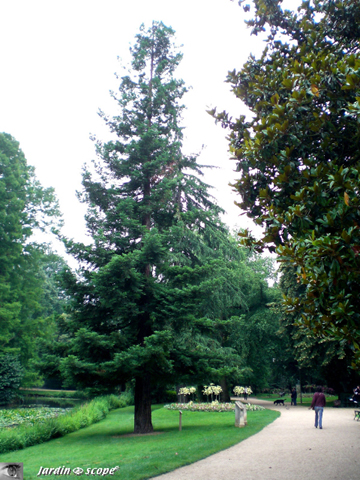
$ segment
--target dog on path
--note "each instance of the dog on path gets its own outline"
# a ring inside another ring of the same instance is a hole
[[[283,405],[284,407],[284,399],[279,399],[274,401],[274,405]]]

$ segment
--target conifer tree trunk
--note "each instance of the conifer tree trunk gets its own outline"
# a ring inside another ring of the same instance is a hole
[[[228,402],[230,398],[227,384],[226,377],[222,377],[220,383],[222,390],[221,396],[221,400],[224,402]]]
[[[141,374],[135,376],[135,384],[134,401],[135,405],[134,412],[134,433],[148,433],[153,431],[151,416],[151,374],[147,371],[145,367]],[[148,313],[143,313],[138,319],[138,329],[137,344],[145,348],[144,342],[147,337],[151,335],[152,331],[150,327],[150,319]],[[149,301],[149,299],[145,293],[140,303],[144,309],[145,309]],[[148,276],[150,272],[150,266],[148,263],[145,267],[144,275]]]
[[[135,404],[134,427],[134,433],[149,433],[153,431],[152,421],[151,420],[151,378],[149,374],[144,371],[143,375],[135,378]]]

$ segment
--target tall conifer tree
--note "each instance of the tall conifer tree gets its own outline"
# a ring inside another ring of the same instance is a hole
[[[72,297],[72,320],[67,324],[72,340],[69,354],[62,362],[62,369],[69,381],[94,389],[105,386],[111,388],[131,379],[135,380],[135,433],[152,432],[151,413],[151,390],[153,386],[189,376],[194,379],[203,372],[214,373],[225,359],[224,352],[205,331],[212,324],[207,317],[212,293],[221,287],[215,274],[219,272],[220,263],[217,258],[228,233],[219,220],[220,209],[212,202],[207,186],[199,178],[201,172],[195,158],[184,156],[181,151],[183,134],[180,122],[183,107],[181,100],[186,89],[182,80],[175,79],[174,72],[182,57],[172,44],[173,30],[160,23],[154,23],[148,31],[142,27],[132,51],[131,73],[121,78],[119,93],[116,97],[120,111],[117,116],[105,119],[116,139],[106,143],[97,143],[98,162],[94,162],[94,171],[84,170],[82,200],[88,204],[87,225],[94,242],[88,246],[67,241],[68,250],[82,263],[81,275],[76,276],[69,271],[65,276],[67,288]],[[219,347],[214,355],[214,344]],[[237,300],[236,291],[232,297]]]

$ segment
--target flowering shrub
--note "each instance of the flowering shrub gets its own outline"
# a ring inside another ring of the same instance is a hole
[[[191,394],[193,397],[194,399],[194,395],[196,392],[196,388],[194,387],[183,387],[179,389],[178,394],[178,395],[182,397]],[[183,401],[183,398],[182,399]]]
[[[253,392],[250,386],[248,387],[239,386],[235,386],[233,390],[233,391],[236,395],[240,396],[244,394],[249,395],[251,395]]]
[[[316,388],[316,385],[314,384],[310,384],[308,385],[304,385],[303,388],[307,393],[311,393],[315,392]]]
[[[217,401],[219,396],[222,391],[222,388],[218,385],[216,386],[212,383],[211,382],[209,386],[204,385],[204,390],[201,392],[207,396],[207,399],[211,394],[211,398],[213,402],[213,397],[215,394],[215,398]]]
[[[171,410],[184,410],[197,412],[201,411],[208,412],[226,412],[235,410],[235,403],[219,403],[218,401],[214,401],[210,403],[196,403],[192,402],[186,403],[175,403],[164,405],[164,408]],[[264,407],[256,405],[245,404],[245,408],[249,411],[255,411],[264,410]]]
[[[315,392],[318,385],[312,384],[314,385],[304,385],[303,388],[307,393],[313,393]],[[325,385],[326,386],[322,386],[322,389],[323,393],[331,395],[334,395],[335,393],[334,389]]]

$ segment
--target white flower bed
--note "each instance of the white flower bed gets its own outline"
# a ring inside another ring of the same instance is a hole
[[[221,403],[216,401],[209,403],[195,403],[191,401],[187,403],[176,403],[168,404],[163,407],[170,410],[182,410],[193,411],[216,412],[226,412],[235,410],[235,403]],[[248,411],[254,411],[265,410],[265,408],[261,406],[249,404],[245,403],[244,405]]]

